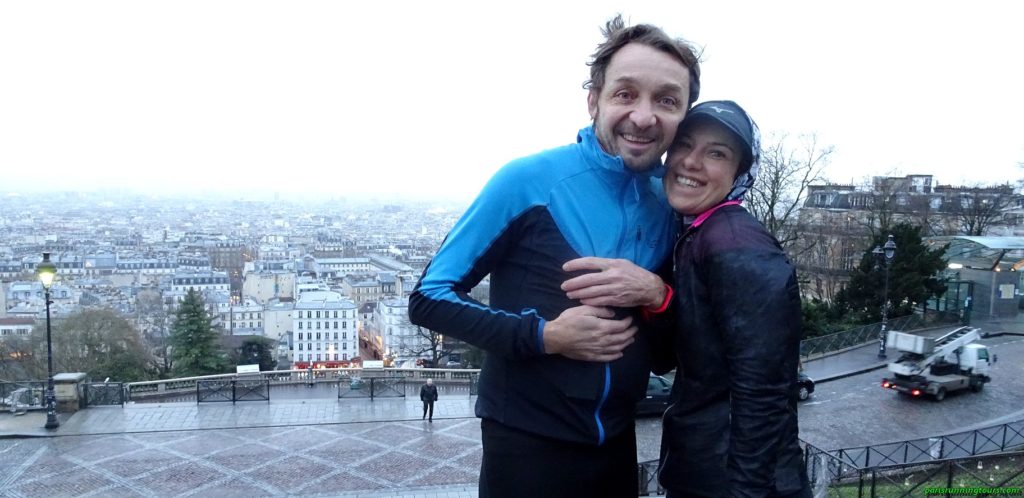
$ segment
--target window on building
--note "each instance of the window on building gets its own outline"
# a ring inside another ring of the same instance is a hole
[[[343,321],[342,324],[342,328],[345,329],[347,328],[347,322]]]
[[[333,313],[333,318],[338,318],[338,312],[336,309]]]
[[[338,338],[338,333],[336,332],[334,332],[333,339],[337,340]]]
[[[318,309],[315,313],[315,317],[319,319],[320,317],[321,319],[321,313]]]
[[[316,335],[316,340],[321,340],[321,333],[317,332]]]
[[[342,359],[344,360],[348,360],[348,355],[346,354],[342,354]]]
[[[347,340],[347,332],[342,334],[342,338],[343,340]]]
[[[303,329],[303,322],[299,321],[301,322],[298,322],[298,329],[301,330]],[[300,337],[301,339],[301,335],[300,333]]]
[[[316,357],[317,361],[321,361],[321,354],[317,354]]]
[[[312,311],[307,311],[307,319],[313,318],[312,317]]]
[[[343,342],[345,343],[342,343],[342,348],[343,350],[347,350],[348,343],[347,342]]]
[[[316,329],[321,329],[321,323],[322,322],[318,321],[316,323]]]
[[[304,350],[303,349],[303,343],[299,343],[298,345],[299,346],[298,349],[300,351]]]

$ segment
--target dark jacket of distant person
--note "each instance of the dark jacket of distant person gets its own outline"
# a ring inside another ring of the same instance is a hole
[[[437,386],[432,384],[425,384],[421,387],[420,394],[420,400],[426,403],[432,403],[438,400],[438,393]]]

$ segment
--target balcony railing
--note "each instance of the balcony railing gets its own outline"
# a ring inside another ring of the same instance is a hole
[[[233,380],[244,378],[258,379],[266,382],[269,389],[276,385],[310,384],[310,372],[307,368],[300,370],[279,370],[248,374],[223,374],[138,382],[126,383],[125,388],[127,401],[142,401],[176,396],[197,394],[197,387],[201,382],[210,381],[222,382],[226,386]],[[429,378],[441,383],[470,384],[470,395],[476,394],[476,380],[480,374],[478,369],[387,368],[383,369],[343,368],[326,369],[312,370],[312,381],[317,383],[327,381],[343,383],[354,378],[359,378],[368,382],[370,378],[381,377],[393,378],[399,377],[407,381],[424,381]],[[380,386],[384,393],[384,384]]]

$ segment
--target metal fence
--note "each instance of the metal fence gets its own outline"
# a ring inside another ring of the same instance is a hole
[[[995,496],[1024,494],[1024,452],[1016,452],[937,460],[926,463],[910,463],[883,467],[857,468],[844,463],[828,453],[808,445],[806,460],[814,497],[884,497],[889,498],[931,496]]]
[[[368,398],[372,400],[377,397],[405,397],[406,376],[391,376],[389,377],[373,377],[365,379],[358,377],[352,377],[349,379],[343,379],[338,382],[338,398]]]
[[[184,378],[126,383],[125,387],[127,400],[139,402],[151,401],[195,393],[199,382],[209,380],[227,381],[236,378],[237,374],[232,373]],[[380,371],[389,377],[402,377],[408,380],[424,380],[431,378],[441,382],[458,383],[462,382],[470,384],[472,391],[474,379],[480,374],[478,369],[434,369],[414,368],[410,369],[388,368]],[[281,385],[308,384],[310,380],[308,368],[300,370],[284,370],[261,372],[258,375],[272,386]],[[368,377],[361,368],[339,368],[337,369],[315,369],[313,373],[314,382],[318,382],[350,379],[354,377]]]
[[[115,382],[117,383],[85,383],[79,384],[79,392],[82,408],[91,406],[114,405],[124,405],[126,401],[126,392],[123,383]]]
[[[1018,450],[1024,448],[1024,420],[1005,424],[947,435],[899,442],[835,450],[827,452],[844,464],[860,469],[917,463]]]
[[[803,359],[842,350],[878,340],[881,329],[881,323],[875,323],[836,333],[803,340],[800,346],[800,354]],[[932,312],[925,314],[913,314],[888,320],[888,330],[912,330],[935,324],[958,323],[960,319],[956,313],[936,312]]]
[[[197,403],[210,402],[264,401],[270,401],[270,383],[268,379],[258,378],[212,379],[200,380],[196,381],[196,397]]]
[[[664,495],[666,491],[659,483],[657,477],[657,472],[659,464],[659,460],[652,460],[638,463],[638,478],[639,488],[638,496]]]
[[[45,407],[45,393],[46,381],[26,381],[14,382],[0,381],[0,408],[7,409],[13,412],[25,411],[29,409],[41,409]]]

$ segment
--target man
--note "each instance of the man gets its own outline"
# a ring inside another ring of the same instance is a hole
[[[428,378],[426,384],[421,387],[420,394],[420,398],[423,403],[423,419],[429,419],[427,420],[432,423],[432,419],[434,404],[438,397],[437,387],[433,385],[433,380]]]
[[[633,415],[636,401],[644,395],[650,369],[650,338],[633,323],[637,307],[660,308],[668,299],[668,290],[651,272],[616,272],[617,260],[606,266],[607,288],[622,290],[618,308],[581,305],[568,297],[559,285],[573,276],[561,266],[581,256],[620,259],[640,269],[657,270],[669,259],[674,219],[660,186],[661,158],[699,90],[699,66],[692,47],[651,25],[627,26],[619,16],[605,24],[605,39],[592,57],[587,102],[593,124],[579,131],[576,143],[512,161],[496,174],[449,234],[410,297],[410,321],[487,350],[476,411],[481,419],[483,450],[479,493],[482,498],[536,496],[636,496],[638,490]],[[491,283],[489,307],[473,300],[468,292],[488,274]]]
[[[739,203],[753,184],[759,169],[760,140],[757,125],[739,105],[730,101],[712,101],[695,105],[687,115],[668,154],[664,184],[668,200],[686,227],[674,251],[674,312],[658,317],[658,321],[675,330],[671,356],[680,359],[668,409],[664,415],[659,482],[667,489],[667,498],[734,497],[810,498],[811,494],[798,437],[797,403],[801,309],[796,273],[776,239]],[[613,293],[601,291],[603,272],[575,277],[562,286],[585,303],[615,304]],[[568,268],[599,268],[613,263],[595,257],[567,263]],[[625,264],[617,261],[619,271],[626,271]]]

